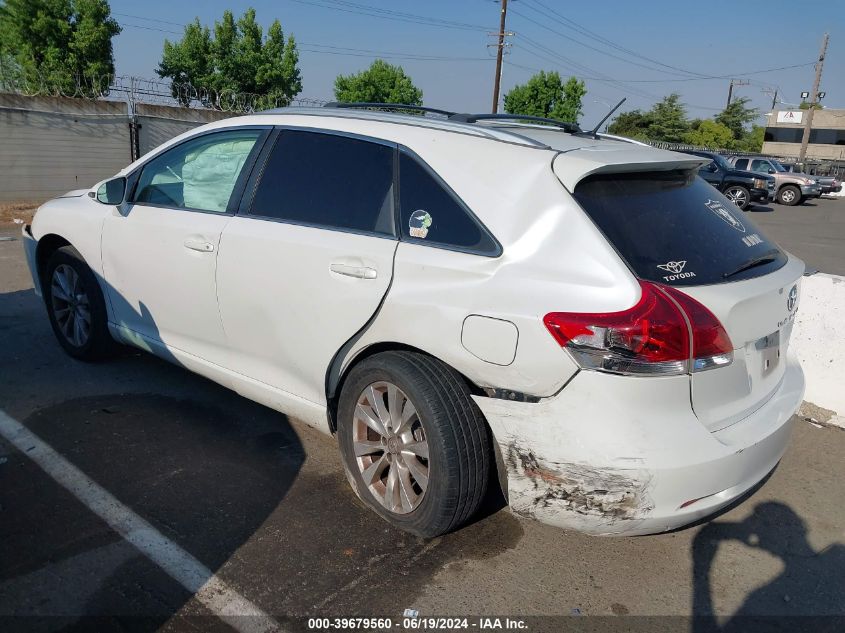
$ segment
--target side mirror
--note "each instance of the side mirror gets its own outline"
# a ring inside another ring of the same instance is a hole
[[[707,167],[706,169],[711,172],[715,172],[719,170],[715,162],[711,162]]]
[[[774,174],[777,172],[772,168],[771,167],[768,169],[768,173],[770,174]]]
[[[115,206],[123,202],[126,192],[127,181],[125,177],[118,177],[104,182],[98,189],[94,197],[99,202],[103,204]]]

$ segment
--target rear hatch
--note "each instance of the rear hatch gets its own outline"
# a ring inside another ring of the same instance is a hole
[[[732,363],[708,368],[694,365],[690,374],[691,404],[699,420],[713,432],[739,421],[763,405],[773,395],[784,375],[786,356],[805,264],[785,253],[756,227],[752,221],[692,170],[683,168],[622,173],[595,173],[575,184],[573,195],[638,278],[679,289],[701,303],[717,317],[730,338],[734,350]]]

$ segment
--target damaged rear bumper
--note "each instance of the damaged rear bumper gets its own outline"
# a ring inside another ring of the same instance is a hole
[[[599,535],[633,535],[663,532],[692,523],[728,505],[763,479],[777,464],[786,449],[791,430],[791,418],[804,396],[804,375],[796,359],[789,356],[784,377],[775,395],[749,417],[713,434],[696,418],[689,404],[688,378],[684,376],[642,379],[582,371],[557,396],[532,403],[474,397],[486,417],[501,451],[500,467],[506,468],[508,503],[515,512],[553,525]]]

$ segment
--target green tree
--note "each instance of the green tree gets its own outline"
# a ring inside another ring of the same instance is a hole
[[[107,88],[114,73],[112,38],[121,32],[121,28],[111,16],[109,3],[105,0],[5,0],[0,3],[0,72],[6,79],[36,83],[42,81],[50,87],[56,87],[66,94],[95,96]]]
[[[288,105],[302,90],[301,74],[298,65],[298,53],[294,37],[285,38],[279,20],[273,20],[265,39],[261,25],[257,23],[255,10],[250,8],[236,21],[231,11],[225,11],[220,21],[215,21],[213,32],[196,19],[185,27],[181,40],[172,42],[166,39],[157,75],[172,79],[172,94],[185,106],[195,97],[211,107],[238,106],[251,106],[257,109]],[[241,92],[257,96],[250,103],[234,101]]]
[[[763,126],[753,125],[750,132],[746,132],[741,139],[735,141],[733,149],[751,153],[758,153],[762,151],[762,147],[764,140],[765,129]]]
[[[721,123],[708,119],[699,121],[695,124],[691,125],[691,129],[684,134],[684,142],[698,146],[712,148],[730,148],[734,143],[734,136],[731,130]]]
[[[680,100],[680,95],[672,93],[653,106],[650,112],[651,121],[647,131],[648,138],[653,141],[676,142],[683,142],[685,133],[689,130],[689,123],[686,117],[686,111]]]
[[[745,97],[736,99],[729,104],[722,112],[715,116],[715,121],[725,126],[731,130],[735,139],[741,139],[746,133],[746,125],[754,121],[757,117],[759,113],[756,108],[746,106],[751,100]]]
[[[619,114],[608,127],[608,133],[622,136],[639,140],[649,140],[648,131],[653,119],[650,112],[644,112],[637,109],[632,111]]]
[[[582,100],[587,92],[584,82],[572,76],[564,84],[558,72],[547,72],[541,71],[534,75],[524,84],[515,86],[504,97],[504,108],[508,113],[555,118],[564,121],[576,122],[582,113]]]
[[[358,102],[389,103],[413,105],[422,105],[423,92],[414,85],[411,78],[406,74],[401,66],[395,66],[377,58],[367,69],[354,74],[337,76],[335,80],[334,89],[335,100],[342,102]]]
[[[823,106],[817,102],[813,104],[809,102],[802,100],[803,101],[799,104],[799,108],[803,110],[809,110],[811,106],[815,110],[819,110],[823,109]]]

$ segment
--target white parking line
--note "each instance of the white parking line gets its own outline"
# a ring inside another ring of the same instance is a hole
[[[189,553],[161,534],[148,522],[139,516],[59,454],[46,443],[9,415],[0,410],[0,434],[124,538],[187,590],[202,604],[235,629],[246,633],[282,630],[279,623],[251,602],[232,589]]]

